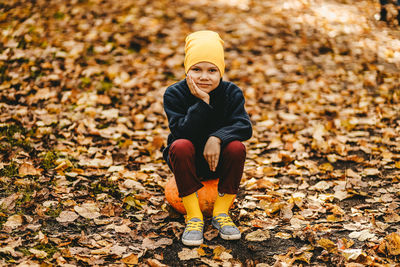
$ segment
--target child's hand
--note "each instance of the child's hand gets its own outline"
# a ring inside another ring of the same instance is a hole
[[[187,75],[187,76],[186,80],[191,93],[198,98],[202,100],[206,103],[209,104],[209,94],[208,94],[200,89],[195,83],[190,75]]]
[[[218,164],[220,153],[221,148],[220,146],[221,140],[217,137],[214,136],[210,136],[206,143],[203,154],[204,157],[208,163],[211,171],[215,172]]]

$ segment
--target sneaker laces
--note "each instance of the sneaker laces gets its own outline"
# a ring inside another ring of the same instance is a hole
[[[220,224],[221,228],[227,226],[231,226],[236,227],[236,225],[235,225],[230,217],[216,216],[215,218],[218,222]]]
[[[200,231],[200,233],[203,229],[203,221],[194,221],[190,220],[189,222],[188,220],[185,230],[185,232],[192,231]]]

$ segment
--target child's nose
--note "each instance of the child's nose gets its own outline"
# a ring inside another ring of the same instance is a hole
[[[208,78],[207,72],[201,72],[201,74],[200,79],[204,79]]]

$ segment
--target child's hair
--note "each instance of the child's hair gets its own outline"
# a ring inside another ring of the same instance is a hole
[[[184,63],[185,69],[185,73],[189,72],[190,67],[200,62],[208,62],[212,63],[217,66],[219,70],[222,78],[225,69],[224,56],[224,51],[223,47],[224,41],[220,38],[219,34],[213,31],[205,30],[203,31],[198,31],[190,34],[186,37],[185,50],[185,59]]]

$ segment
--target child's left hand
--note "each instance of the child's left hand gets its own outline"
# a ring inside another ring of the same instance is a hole
[[[220,153],[221,148],[220,146],[221,140],[217,137],[214,136],[210,136],[206,143],[203,154],[204,157],[208,163],[211,171],[215,172],[218,164]]]

